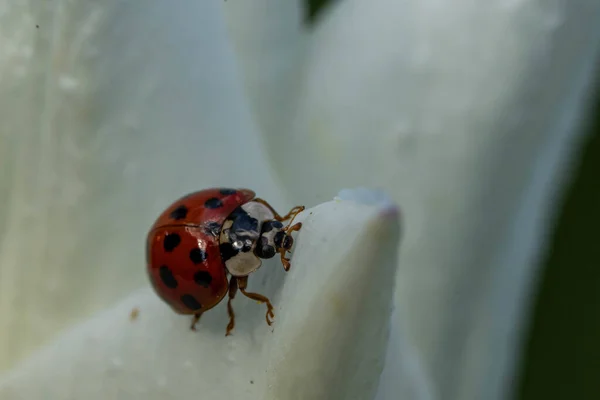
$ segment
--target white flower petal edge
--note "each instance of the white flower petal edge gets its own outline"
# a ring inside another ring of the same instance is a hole
[[[417,399],[428,400],[437,398],[432,382],[424,370],[417,350],[410,345],[404,325],[406,318],[406,308],[401,305],[395,308],[392,316],[391,333],[387,351],[386,362],[376,400],[396,399],[399,392],[408,399]],[[393,210],[396,205],[386,192],[380,189],[372,189],[362,187],[354,189],[342,189],[334,199],[354,201]]]
[[[284,196],[278,188],[242,91],[219,2],[186,0],[175,6],[161,0],[134,3],[110,0],[102,2],[86,1],[58,1],[41,8],[36,1],[8,7],[6,14],[0,15],[0,56],[2,100],[0,140],[4,174],[0,174],[0,196],[3,205],[0,214],[4,234],[0,237],[0,311],[5,329],[0,330],[0,371],[9,367],[79,318],[85,318],[147,282],[138,270],[143,262],[143,236],[162,207],[187,192],[211,186],[249,187],[278,207]]]
[[[278,290],[273,284],[274,267],[281,269],[279,263],[268,263],[250,281],[250,290],[269,295],[276,309],[276,320],[272,330],[264,322],[265,306],[247,300],[238,294],[233,304],[237,317],[233,336],[225,338],[226,312],[224,303],[203,317],[196,333],[188,330],[189,318],[174,314],[149,288],[136,292],[116,306],[75,327],[0,380],[0,399],[129,399],[200,398],[223,399],[371,399],[375,394],[384,362],[392,310],[399,228],[398,212],[394,207],[360,203],[349,200],[334,200],[305,211],[300,217],[304,226],[297,237],[291,269]],[[130,311],[139,308],[139,315],[131,321]],[[408,378],[414,385],[424,380]]]
[[[419,0],[348,0],[336,3],[314,32],[293,128],[267,133],[281,151],[273,155],[289,194],[300,202],[326,195],[332,186],[378,185],[386,188],[395,201],[401,204],[407,224],[400,259],[397,305],[406,305],[410,338],[417,347],[439,393],[448,398],[498,400],[510,396],[538,257],[572,152],[579,140],[577,125],[581,117],[600,43],[600,3],[587,0],[560,2],[491,0],[487,2]],[[305,169],[294,167],[303,161]]]

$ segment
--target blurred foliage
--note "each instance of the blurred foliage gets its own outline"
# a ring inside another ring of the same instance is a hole
[[[575,170],[554,230],[540,279],[538,295],[534,307],[529,333],[523,356],[518,399],[523,400],[572,400],[600,399],[600,218],[600,95],[597,98],[589,135],[581,150],[579,167]]]
[[[311,24],[315,22],[320,14],[325,10],[327,6],[334,2],[332,0],[305,0],[305,7],[306,13],[305,18],[308,24]]]
[[[583,144],[579,165],[574,172],[571,184],[566,193],[562,209],[559,213],[541,272],[538,295],[534,303],[534,308],[522,359],[520,383],[517,398],[521,400],[573,400],[600,400],[600,98],[599,94],[587,142]],[[312,24],[334,0],[305,0],[307,23]]]

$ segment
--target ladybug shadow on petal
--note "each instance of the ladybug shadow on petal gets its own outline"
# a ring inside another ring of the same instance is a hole
[[[238,294],[232,302],[232,306],[235,313],[235,329],[230,333],[234,336],[239,335],[249,335],[253,342],[259,342],[264,339],[264,333],[277,329],[277,320],[282,290],[285,278],[285,272],[277,260],[268,260],[258,271],[250,276],[248,280],[247,292],[254,293],[264,296],[272,303],[274,315],[271,319],[272,325],[270,326],[266,323],[265,318],[267,310],[266,304]]]
[[[230,337],[238,337],[243,336],[253,344],[259,346],[265,339],[265,333],[270,333],[277,328],[277,319],[282,290],[286,277],[286,273],[279,260],[265,260],[262,267],[248,278],[247,292],[260,294],[269,299],[274,309],[274,316],[271,327],[265,321],[265,314],[267,309],[265,304],[242,295],[238,288],[236,296],[231,302],[231,306],[235,315],[235,325],[229,336],[225,336],[226,328],[230,322],[227,305],[228,293],[219,304],[202,314],[195,327],[195,332],[204,331],[226,340]],[[189,330],[190,319],[177,319],[177,324],[183,329]]]
[[[235,326],[230,335],[232,337],[244,336],[254,344],[259,345],[265,338],[264,334],[277,329],[277,318],[282,289],[286,278],[286,273],[278,259],[266,260],[261,268],[248,277],[247,292],[257,293],[268,298],[273,305],[275,314],[271,327],[265,321],[266,305],[243,295],[238,291],[231,303],[235,317]],[[222,302],[203,314],[195,327],[196,331],[207,331],[225,340],[227,339],[225,327],[227,327],[230,321],[227,308],[228,293]],[[188,330],[190,325],[190,320],[184,319],[177,323]]]

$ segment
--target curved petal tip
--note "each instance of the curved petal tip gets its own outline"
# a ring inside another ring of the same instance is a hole
[[[305,398],[320,400],[339,398],[350,399],[372,399],[380,383],[389,341],[398,248],[398,218],[387,218],[385,212],[396,209],[379,191],[358,190],[343,192],[339,200],[324,203],[303,212],[303,226],[297,238],[290,271],[284,274],[274,262],[252,275],[249,288],[270,298],[275,307],[276,319],[273,328],[265,325],[265,307],[239,295],[235,300],[236,326],[233,336],[224,337],[227,318],[225,301],[203,317],[196,333],[189,330],[189,320],[173,313],[147,288],[133,294],[119,304],[69,330],[44,349],[0,379],[0,398],[8,400],[26,398],[32,400],[75,399],[84,398],[90,400],[112,398],[155,400],[166,398],[192,398],[199,395],[216,399],[282,399]]]
[[[334,199],[337,201],[351,201],[362,204],[380,207],[387,211],[396,213],[399,212],[397,204],[393,200],[383,189],[371,189],[364,187],[358,187],[360,188],[346,189],[342,189]]]

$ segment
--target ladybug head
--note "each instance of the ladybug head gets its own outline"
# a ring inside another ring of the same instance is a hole
[[[281,222],[274,220],[268,220],[262,224],[260,236],[254,253],[260,258],[267,259],[274,257],[278,252],[279,254],[290,250],[293,244],[293,239],[291,235],[286,232]]]
[[[300,224],[291,225],[284,226],[281,222],[276,220],[271,210],[263,204],[258,202],[249,202],[240,206],[227,217],[222,225],[219,242],[221,256],[229,273],[234,276],[246,276],[260,267],[262,263],[261,259],[269,259],[279,254],[285,269],[289,269],[289,260],[284,256],[292,248],[294,241],[291,234],[299,229]]]

